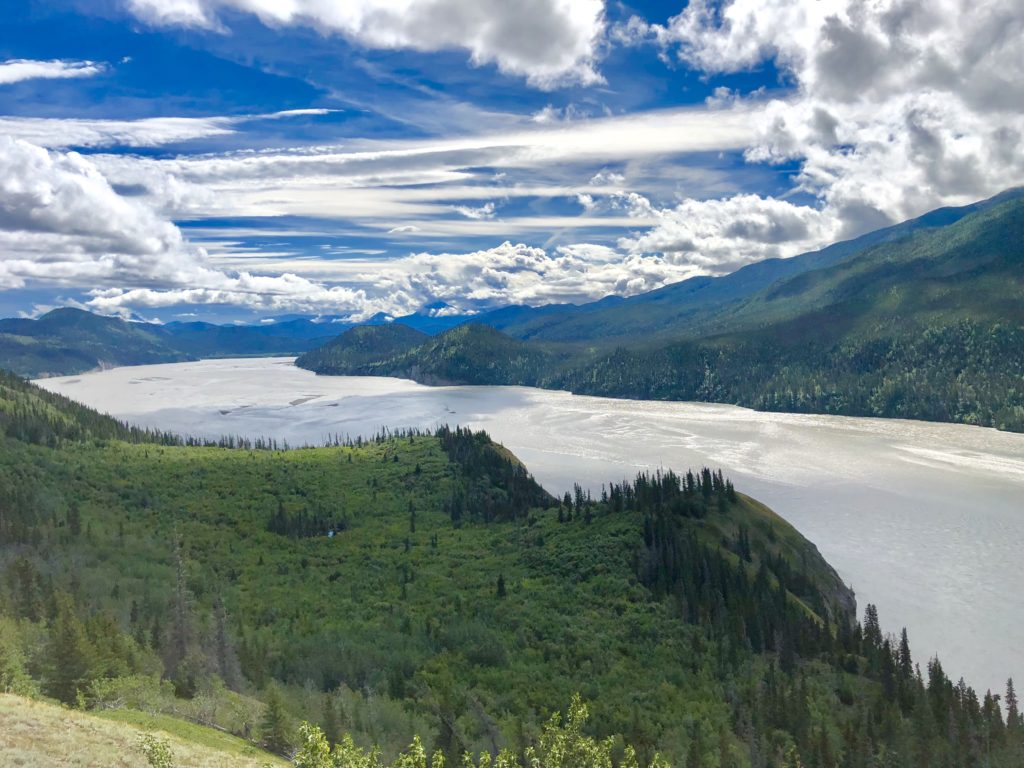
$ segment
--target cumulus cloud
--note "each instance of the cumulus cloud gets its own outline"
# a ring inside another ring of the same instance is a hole
[[[505,74],[525,77],[530,84],[546,90],[568,84],[592,85],[604,81],[595,67],[605,27],[603,0],[522,0],[514,3],[503,0],[299,0],[283,3],[277,0],[127,0],[128,9],[142,20],[157,25],[192,26],[227,32],[222,12],[243,12],[253,14],[269,27],[309,26],[325,34],[338,34],[358,44],[377,49],[409,48],[422,51],[467,50],[474,65],[494,64]]]
[[[89,61],[59,60],[38,60],[14,59],[0,62],[0,85],[5,85],[32,79],[59,79],[91,77],[99,74],[106,70],[106,64]]]
[[[77,153],[51,153],[30,143],[0,135],[0,234],[9,252],[33,250],[41,260],[66,259],[85,261],[97,258],[116,258],[124,269],[158,254],[186,253],[180,231],[171,223],[156,216],[149,208],[117,194],[94,165]],[[47,255],[56,246],[56,253]]]
[[[506,304],[541,304],[592,301],[610,294],[630,295],[654,289],[700,273],[693,265],[657,255],[624,253],[604,245],[583,243],[549,249],[506,241],[498,246],[467,253],[418,253],[386,261],[346,261],[330,281],[315,280],[288,272],[277,276],[261,276],[246,272],[210,274],[198,287],[155,287],[95,289],[87,305],[102,312],[127,314],[135,310],[164,308],[190,304],[228,304],[256,310],[333,314],[346,313],[359,320],[380,312],[394,316],[411,313],[431,304],[444,303],[443,313],[471,313]]]
[[[731,0],[723,4],[694,0],[665,26],[632,23],[630,36],[654,41],[688,65],[709,74],[738,72],[771,60],[795,85],[792,95],[770,101],[758,118],[758,136],[746,153],[750,162],[800,162],[799,188],[817,196],[825,205],[824,212],[843,224],[838,234],[849,236],[947,204],[962,204],[1019,183],[1024,176],[1024,154],[1020,149],[1024,128],[1024,62],[1020,42],[1024,37],[1024,17],[1019,0],[995,0],[980,5],[962,0],[881,0],[869,4],[858,0]]]
[[[118,194],[90,160],[75,152],[54,152],[11,137],[0,136],[0,288],[21,288],[31,280],[75,286],[92,285],[90,307],[104,311],[126,311],[139,307],[160,307],[183,303],[225,303],[269,309],[331,308],[335,310],[366,311],[381,303],[358,288],[326,285],[293,274],[261,275],[245,272],[226,272],[211,264],[205,252],[188,244],[178,227],[139,201]]]
[[[658,209],[638,193],[620,195],[617,201],[635,215],[655,218],[659,222],[646,232],[619,239],[619,247],[632,254],[659,253],[672,265],[689,268],[691,274],[723,274],[762,259],[793,256],[835,238],[838,224],[835,217],[815,207],[791,204],[787,201],[750,194],[710,200],[686,200],[673,207]]]
[[[379,295],[406,302],[405,311],[433,302],[442,301],[462,311],[469,311],[507,304],[541,304],[592,301],[610,294],[629,295],[657,288],[694,274],[687,265],[677,265],[659,256],[623,253],[604,245],[583,243],[559,247],[552,250],[507,241],[498,246],[469,253],[419,253],[388,263],[372,273],[353,276],[358,281],[365,281]]]
[[[244,272],[233,275],[211,270],[200,286],[157,289],[153,288],[114,288],[93,290],[87,304],[91,308],[104,313],[128,314],[134,309],[152,309],[186,305],[230,305],[259,311],[324,313],[347,312],[357,319],[364,319],[375,313],[406,305],[398,296],[383,298],[370,296],[365,289],[346,286],[329,286],[289,273],[274,276],[258,275]]]

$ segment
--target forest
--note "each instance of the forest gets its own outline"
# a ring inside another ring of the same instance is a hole
[[[915,657],[907,633],[888,633],[872,605],[858,617],[853,594],[808,540],[713,468],[649,473],[608,482],[598,493],[576,486],[557,498],[540,487],[517,459],[482,433],[448,427],[429,434],[402,432],[315,448],[276,448],[272,440],[198,443],[131,428],[7,376],[0,386],[0,690],[93,712],[167,715],[215,726],[305,766],[458,765],[469,752],[477,765],[746,767],[1019,766],[1024,760],[1024,725],[1011,681],[1005,691],[977,692],[936,660]]]

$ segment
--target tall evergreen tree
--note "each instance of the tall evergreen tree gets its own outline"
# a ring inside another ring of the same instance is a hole
[[[1007,679],[1006,693],[1004,702],[1006,710],[1006,726],[1008,730],[1015,731],[1024,727],[1024,723],[1019,708],[1019,702],[1015,689],[1013,679]]]
[[[90,681],[95,652],[88,638],[85,627],[76,614],[71,598],[66,593],[56,596],[56,614],[51,631],[47,654],[47,672],[43,691],[67,704],[75,703],[78,695]]]
[[[282,695],[276,684],[271,684],[265,695],[265,710],[260,729],[262,745],[269,751],[286,756],[292,745],[290,719],[286,711]]]

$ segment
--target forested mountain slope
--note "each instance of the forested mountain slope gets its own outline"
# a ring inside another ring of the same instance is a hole
[[[297,358],[296,364],[320,373],[344,375],[383,375],[414,379],[429,384],[502,384],[506,383],[537,384],[557,359],[546,350],[510,337],[488,326],[474,323],[462,325],[433,337],[414,331],[398,323],[382,326],[368,326],[352,329],[325,346]]]
[[[122,365],[172,362],[192,358],[168,343],[156,326],[126,322],[118,318],[105,317],[71,308],[61,308],[50,312],[36,320],[26,319],[0,319],[0,367],[22,375],[36,376],[69,374],[97,368]]]
[[[1024,198],[1014,195],[940,228],[928,228],[869,247],[823,268],[803,272],[676,327],[675,338],[664,330],[674,314],[653,300],[645,305],[647,330],[626,340],[608,329],[606,339],[572,345],[498,337],[491,342],[495,350],[513,349],[517,365],[496,369],[486,383],[527,384],[616,397],[712,401],[738,404],[760,409],[953,421],[1024,431],[1024,276]],[[427,382],[482,383],[467,374],[490,365],[486,345],[462,345],[453,330],[419,346],[363,363],[360,372],[405,376]],[[607,310],[587,315],[598,336],[606,330],[599,319],[624,308],[622,301]],[[322,374],[353,372],[344,366],[327,369],[308,357],[298,362]],[[436,353],[459,345],[460,355]]]
[[[299,357],[301,365],[327,373],[347,371],[359,375],[374,375],[372,366],[383,358],[401,354],[422,344],[429,338],[427,334],[399,323],[360,326],[348,330],[326,344]]]
[[[719,472],[663,473],[610,484],[595,498],[577,487],[558,500],[539,487],[515,458],[481,434],[444,428],[431,435],[382,435],[368,442],[299,450],[159,444],[143,432],[126,432],[138,442],[114,439],[112,423],[21,383],[0,391],[5,412],[21,413],[0,444],[0,688],[103,710],[167,712],[219,726],[279,753],[291,753],[298,718],[317,722],[334,740],[347,730],[364,746],[379,742],[390,757],[419,734],[429,748],[456,760],[465,750],[524,753],[550,715],[579,693],[591,708],[588,735],[619,735],[637,748],[642,765],[658,750],[675,766],[979,765],[1018,766],[1022,729],[1015,714],[1008,726],[994,699],[952,682],[937,662],[914,664],[907,641],[884,636],[873,609],[856,624],[851,594],[811,544],[771,511],[740,493]],[[47,437],[58,416],[83,428]]]
[[[612,297],[591,304],[498,310],[478,316],[474,321],[487,324],[517,338],[554,342],[580,342],[604,344],[610,340],[629,344],[637,339],[694,337],[708,334],[707,323],[725,308],[734,307],[769,287],[808,272],[822,270],[882,244],[904,240],[917,232],[940,231],[966,217],[1009,202],[1024,199],[1024,187],[1008,190],[990,199],[962,207],[938,209],[911,220],[787,259],[766,259],[719,277],[695,277],[654,291],[623,299]]]

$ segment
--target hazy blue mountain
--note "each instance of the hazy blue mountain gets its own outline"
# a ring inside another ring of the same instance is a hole
[[[32,376],[69,374],[101,367],[169,362],[192,358],[189,354],[173,347],[156,326],[129,322],[70,308],[59,308],[36,319],[0,319],[0,366],[22,375]]]

